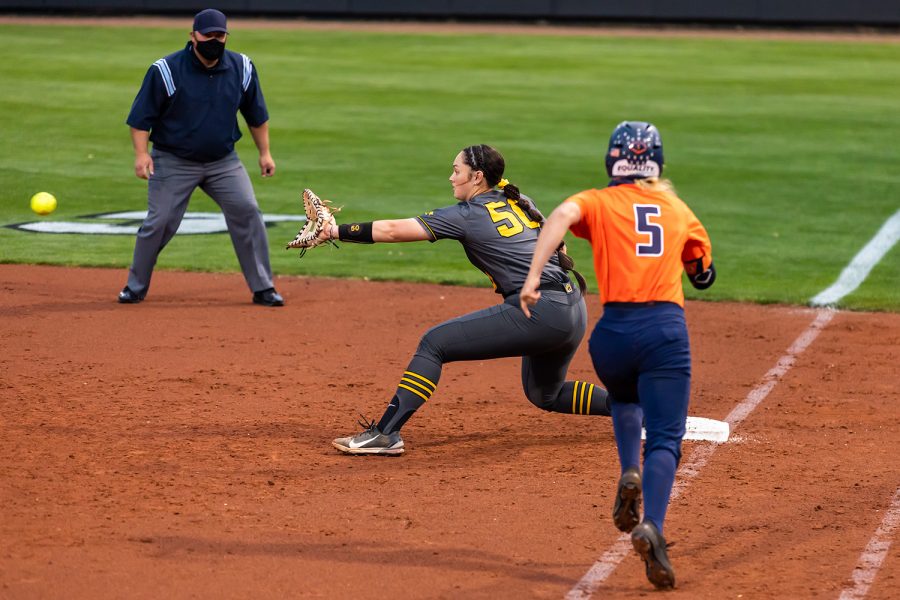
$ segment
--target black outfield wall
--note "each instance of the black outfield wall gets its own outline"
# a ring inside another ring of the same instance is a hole
[[[27,12],[132,14],[191,13],[207,7],[219,8],[229,14],[247,16],[292,16],[360,18],[373,17],[412,18],[469,18],[529,20],[540,19],[559,21],[573,20],[648,22],[736,23],[767,25],[858,25],[894,27],[900,25],[900,0],[631,0],[627,2],[607,0],[209,0],[205,3],[189,0],[0,0],[0,12]]]

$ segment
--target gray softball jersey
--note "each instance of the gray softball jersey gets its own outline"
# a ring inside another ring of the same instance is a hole
[[[540,229],[539,224],[531,220],[516,201],[507,199],[501,191],[492,190],[469,200],[428,212],[416,218],[430,236],[432,242],[442,239],[454,239],[461,243],[470,262],[490,278],[497,293],[505,297],[517,292],[522,286],[527,276]],[[560,267],[557,258],[554,254],[542,273],[541,284],[571,285],[567,275]]]

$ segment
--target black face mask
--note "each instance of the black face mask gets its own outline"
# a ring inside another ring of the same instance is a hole
[[[210,61],[214,61],[219,59],[223,56],[225,48],[225,44],[221,41],[213,38],[205,41],[198,41],[196,44],[197,51],[202,57]]]

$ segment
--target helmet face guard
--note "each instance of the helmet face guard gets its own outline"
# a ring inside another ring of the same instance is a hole
[[[606,157],[606,166],[609,177],[614,179],[621,178],[639,179],[661,176],[664,162],[661,138],[655,126],[646,122],[626,121],[619,124],[612,133]]]

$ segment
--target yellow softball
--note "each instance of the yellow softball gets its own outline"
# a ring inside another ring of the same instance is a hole
[[[52,194],[45,192],[39,192],[32,196],[30,200],[30,206],[33,211],[39,215],[47,215],[53,212],[57,207],[57,199]]]

